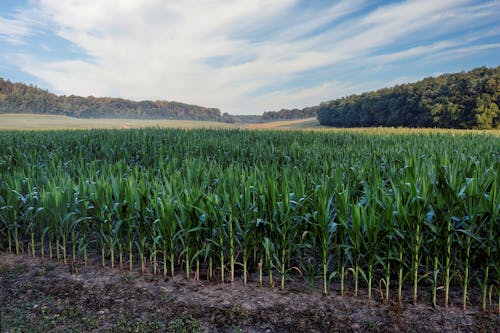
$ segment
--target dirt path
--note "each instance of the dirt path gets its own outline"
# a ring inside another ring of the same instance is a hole
[[[424,304],[400,306],[396,304],[384,305],[376,301],[369,301],[363,298],[333,296],[323,297],[319,292],[298,292],[299,284],[285,291],[252,285],[245,287],[238,282],[233,285],[187,280],[179,276],[166,280],[160,278],[93,267],[80,267],[77,274],[68,266],[23,256],[0,254],[0,332],[241,332],[437,332],[500,332],[500,316],[472,309],[465,313],[457,307],[449,309],[435,309]]]

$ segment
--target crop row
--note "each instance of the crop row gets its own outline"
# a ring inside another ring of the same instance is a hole
[[[229,282],[241,279],[246,284],[250,278],[284,289],[290,280],[301,278],[312,283],[320,281],[325,295],[335,282],[342,296],[348,290],[356,295],[363,286],[369,299],[376,290],[382,299],[404,301],[404,290],[411,289],[412,301],[417,303],[421,288],[431,291],[432,303],[448,306],[451,290],[461,291],[463,308],[471,303],[500,308],[500,139],[496,134],[441,132],[410,132],[391,131],[322,133],[292,132],[256,132],[233,130],[165,130],[150,129],[128,131],[0,132],[0,248],[13,253],[28,252],[33,256],[50,257],[65,262],[98,258],[101,265],[171,276],[182,271],[187,278],[201,278]],[[470,287],[480,291],[480,295],[471,294]]]

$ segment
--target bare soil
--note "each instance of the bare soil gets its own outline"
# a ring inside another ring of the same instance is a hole
[[[324,297],[317,288],[308,288],[304,282],[291,282],[286,290],[260,286],[254,281],[245,287],[239,280],[233,284],[190,280],[179,275],[168,279],[160,277],[100,268],[95,265],[77,268],[52,261],[31,258],[25,255],[0,254],[0,332],[238,332],[500,332],[500,316],[492,312],[484,312],[472,307],[465,312],[457,306],[446,309],[439,307],[435,309],[425,304],[410,304],[384,303],[379,300],[367,300],[365,296],[338,296],[336,292]]]

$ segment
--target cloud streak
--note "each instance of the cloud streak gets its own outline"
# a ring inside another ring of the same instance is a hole
[[[23,38],[32,34],[33,33],[31,29],[29,24],[20,18],[11,19],[0,17],[0,39],[12,44],[23,44]]]
[[[186,0],[168,1],[154,0],[117,2],[108,0],[41,0],[31,9],[50,32],[82,50],[82,57],[58,61],[43,61],[35,54],[20,52],[17,63],[22,70],[48,83],[51,88],[63,94],[108,95],[137,99],[165,99],[218,107],[230,113],[260,113],[265,110],[312,105],[336,97],[372,88],[375,82],[363,82],[357,77],[366,67],[393,65],[439,54],[464,58],[472,52],[492,52],[500,47],[499,43],[482,41],[480,35],[487,30],[490,38],[499,39],[499,24],[495,14],[500,12],[500,1],[432,0],[415,0],[391,2],[385,5],[375,6],[369,0],[339,1],[325,6],[296,0]],[[0,37],[13,43],[22,41],[35,28],[19,21],[0,18]],[[318,71],[332,76],[317,80]],[[384,82],[390,82],[397,77],[391,77]]]

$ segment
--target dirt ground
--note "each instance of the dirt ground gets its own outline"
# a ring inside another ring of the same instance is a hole
[[[78,268],[78,273],[73,267],[52,261],[31,258],[23,255],[0,254],[0,332],[225,332],[500,332],[500,316],[492,312],[484,312],[472,307],[465,312],[457,306],[446,309],[439,307],[435,309],[426,304],[411,305],[385,304],[376,300],[369,301],[363,296],[337,296],[335,292],[325,298],[316,288],[311,290],[303,283],[290,283],[290,287],[283,291],[276,288],[260,287],[253,281],[246,287],[239,282],[225,284],[202,281],[187,280],[179,275],[169,279],[90,266]]]

